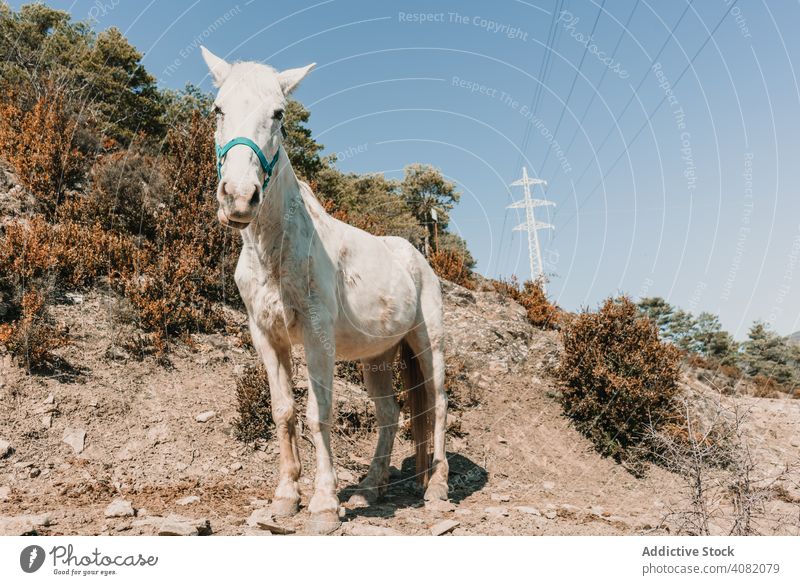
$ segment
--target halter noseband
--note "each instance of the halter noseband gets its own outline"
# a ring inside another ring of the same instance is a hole
[[[278,160],[280,149],[280,144],[271,162],[268,160],[261,149],[256,143],[249,139],[244,137],[236,137],[228,142],[223,146],[216,145],[217,164],[218,178],[221,179],[223,159],[230,149],[237,145],[243,145],[249,147],[256,155],[265,174],[265,178],[262,186],[262,190],[266,190]]]

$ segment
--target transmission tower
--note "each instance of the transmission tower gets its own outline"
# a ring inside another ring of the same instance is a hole
[[[523,186],[524,198],[508,206],[509,209],[525,209],[526,221],[515,227],[512,231],[525,231],[528,235],[531,279],[535,280],[543,275],[544,269],[538,235],[538,229],[554,229],[553,225],[535,220],[534,208],[542,206],[555,206],[554,202],[544,199],[536,199],[531,197],[531,186],[540,185],[544,188],[547,184],[546,180],[532,178],[528,176],[526,167],[522,167],[522,178],[513,182],[510,186]]]

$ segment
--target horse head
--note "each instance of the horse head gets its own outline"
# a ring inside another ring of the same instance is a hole
[[[218,218],[223,225],[240,229],[245,229],[256,216],[277,163],[282,139],[282,121],[288,96],[316,64],[279,72],[269,66],[253,62],[229,63],[201,46],[202,53],[218,92],[214,102],[216,121],[215,135],[219,181],[216,194],[219,205]]]

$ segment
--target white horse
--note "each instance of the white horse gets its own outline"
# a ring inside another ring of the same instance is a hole
[[[364,506],[378,499],[388,483],[390,458],[400,412],[392,384],[392,365],[399,346],[409,399],[418,476],[425,489],[425,499],[448,499],[448,465],[445,454],[446,396],[444,388],[443,324],[440,282],[422,254],[403,238],[374,236],[329,216],[306,184],[297,179],[282,143],[282,119],[287,97],[315,65],[282,71],[254,62],[229,63],[203,48],[202,53],[219,91],[215,101],[219,182],[217,193],[219,222],[242,231],[243,246],[234,277],[247,309],[252,341],[266,368],[280,451],[279,480],[271,510],[276,517],[297,513],[300,499],[298,480],[301,471],[291,381],[291,345],[302,343],[306,354],[309,384],[307,422],[316,450],[316,474],[314,492],[308,506],[311,516],[307,529],[314,533],[330,533],[341,525],[330,441],[333,372],[336,359],[362,360],[366,388],[375,405],[379,429],[377,445],[370,469],[350,502]],[[433,430],[433,459],[430,463],[428,444]]]

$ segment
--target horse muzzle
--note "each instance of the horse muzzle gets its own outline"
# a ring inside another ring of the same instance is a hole
[[[230,183],[223,181],[218,187],[217,199],[219,204],[218,219],[224,226],[242,230],[247,227],[255,217],[261,202],[261,189],[255,184],[241,192],[237,189],[233,188]]]
[[[223,226],[240,230],[247,228],[252,221],[252,218],[242,221],[237,220],[239,219],[232,219],[228,217],[221,207],[220,209],[219,207],[217,215],[218,220]]]

